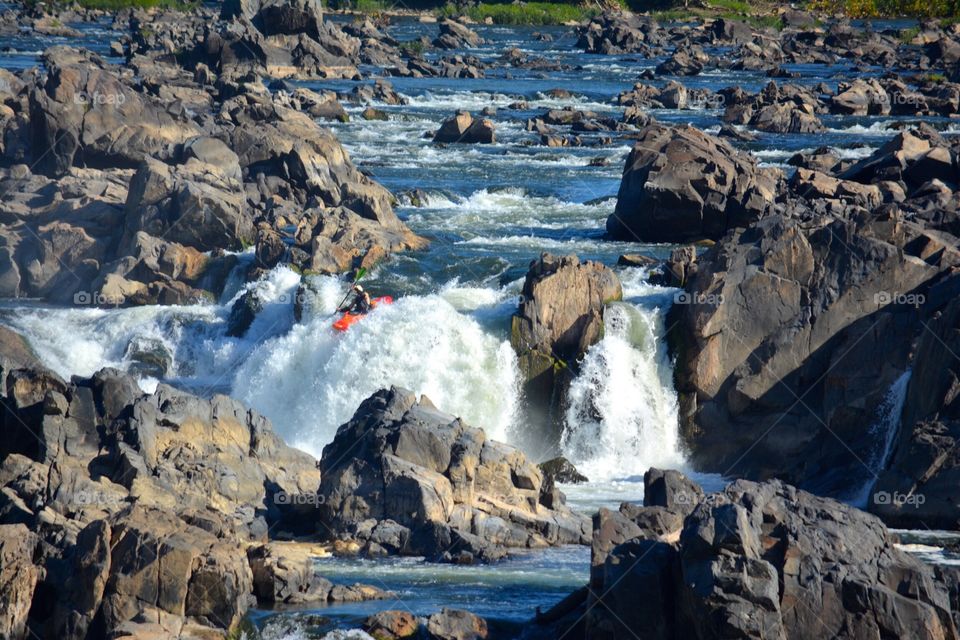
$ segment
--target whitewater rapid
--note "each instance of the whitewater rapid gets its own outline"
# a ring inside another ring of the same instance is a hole
[[[117,309],[22,307],[2,310],[2,320],[25,335],[43,362],[62,376],[88,376],[105,366],[131,370],[130,344],[150,342],[169,356],[169,368],[162,381],[205,395],[228,392],[270,418],[276,431],[290,444],[319,457],[339,426],[349,420],[362,400],[381,388],[398,385],[428,396],[440,408],[482,428],[495,440],[519,442],[522,434],[520,376],[507,331],[521,281],[516,279],[499,287],[462,284],[455,278],[431,294],[400,296],[394,304],[381,307],[343,334],[330,327],[348,284],[333,276],[309,277],[306,285],[300,275],[281,265],[256,282],[239,286],[218,304]],[[683,466],[676,433],[676,397],[671,383],[672,369],[664,348],[663,319],[674,290],[646,285],[642,269],[621,270],[626,301],[609,306],[605,314],[607,330],[603,339],[588,351],[570,391],[561,444],[562,453],[597,482],[636,477],[650,466]],[[226,336],[230,311],[239,296],[254,290],[264,306],[243,338]],[[150,392],[159,381],[142,375],[141,387]],[[303,308],[301,322],[294,321],[294,306]]]

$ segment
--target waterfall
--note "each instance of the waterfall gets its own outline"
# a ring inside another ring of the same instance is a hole
[[[651,466],[678,468],[684,465],[678,442],[677,399],[672,380],[672,369],[665,350],[663,313],[671,291],[642,284],[639,276],[635,282],[624,280],[625,291],[649,298],[640,304],[618,303],[609,306],[604,313],[605,333],[601,341],[589,349],[581,365],[579,374],[571,384],[561,447],[564,455],[592,480],[607,480],[641,475]]]
[[[875,444],[865,462],[870,472],[863,484],[848,500],[852,505],[862,508],[867,506],[872,490],[880,473],[887,467],[900,426],[901,417],[906,399],[908,385],[912,371],[908,369],[895,380],[878,406],[875,419],[869,430]]]

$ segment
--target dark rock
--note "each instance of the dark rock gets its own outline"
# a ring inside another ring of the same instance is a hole
[[[958,631],[950,615],[949,587],[933,570],[895,547],[895,540],[878,519],[839,502],[817,497],[778,482],[758,484],[741,480],[729,485],[724,492],[704,497],[687,518],[676,543],[640,538],[615,545],[602,564],[603,606],[593,607],[587,621],[587,637],[618,637],[631,629],[645,629],[655,638],[715,638],[725,633],[741,637],[805,637],[815,626],[832,637],[856,638],[865,624],[875,632],[914,637],[954,637]]]
[[[617,239],[657,242],[681,242],[706,238],[718,239],[733,227],[746,225],[762,216],[769,207],[777,188],[776,172],[759,168],[753,158],[736,150],[726,142],[707,135],[691,127],[672,127],[654,125],[643,130],[627,160],[618,195],[616,211],[607,221],[607,231]]]
[[[542,463],[538,465],[545,478],[550,478],[556,482],[568,484],[579,484],[589,482],[588,478],[580,473],[570,461],[563,457],[559,457]]]

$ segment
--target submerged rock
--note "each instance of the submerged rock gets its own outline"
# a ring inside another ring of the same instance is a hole
[[[559,503],[550,508],[540,505],[541,471],[516,448],[487,439],[483,432],[435,408],[429,401],[401,388],[378,391],[360,405],[352,420],[339,428],[333,442],[325,447],[321,461],[320,522],[330,536],[357,541],[361,545],[394,554],[424,555],[433,560],[465,562],[500,559],[508,548],[535,548],[558,544],[582,543],[587,538],[588,520]]]

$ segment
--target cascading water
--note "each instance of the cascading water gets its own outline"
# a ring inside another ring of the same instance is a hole
[[[861,508],[866,508],[873,488],[879,475],[887,466],[899,428],[912,371],[908,369],[896,379],[885,395],[883,400],[877,408],[875,420],[868,431],[875,440],[876,445],[865,462],[868,468],[869,473],[864,483],[849,499],[850,503]]]
[[[605,332],[603,339],[589,350],[569,391],[569,403],[561,445],[564,455],[592,480],[609,480],[641,475],[651,466],[674,467],[683,466],[683,456],[679,453],[677,427],[677,401],[671,378],[672,371],[664,348],[662,311],[669,303],[670,290],[639,284],[641,274],[635,269],[634,282],[624,281],[627,297],[635,302],[610,305],[604,314]]]
[[[518,375],[515,357],[509,344],[484,332],[476,321],[461,314],[440,295],[403,297],[391,306],[384,306],[341,335],[330,328],[332,305],[319,307],[313,317],[284,335],[268,341],[251,354],[237,372],[232,393],[271,418],[277,431],[292,445],[319,456],[324,445],[332,440],[337,427],[350,418],[361,401],[380,388],[399,385],[429,396],[438,407],[486,430],[490,438],[504,440],[518,408]]]

